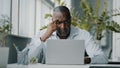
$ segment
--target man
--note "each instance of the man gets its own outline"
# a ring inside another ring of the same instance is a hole
[[[89,33],[89,32],[86,31],[72,26],[71,23],[71,16],[68,8],[64,6],[59,6],[55,8],[54,7],[52,21],[49,25],[47,29],[39,32],[32,40],[30,44],[32,46],[29,46],[30,51],[29,52],[29,58],[30,60],[33,56],[34,57],[39,59],[40,57],[40,53],[46,46],[46,41],[49,39],[74,39],[85,40],[85,48],[86,52],[88,55],[88,57],[85,57],[85,63],[108,63],[108,59],[101,49],[99,45],[96,44],[92,37]]]

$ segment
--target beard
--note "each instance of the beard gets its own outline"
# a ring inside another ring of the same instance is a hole
[[[69,36],[70,32],[70,28],[65,28],[63,29],[57,28],[57,34],[61,39],[65,39]]]

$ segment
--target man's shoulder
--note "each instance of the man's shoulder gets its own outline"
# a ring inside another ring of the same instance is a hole
[[[76,27],[72,26],[71,33],[71,35],[75,36],[74,35],[82,37],[87,37],[91,36],[89,32],[83,29]]]

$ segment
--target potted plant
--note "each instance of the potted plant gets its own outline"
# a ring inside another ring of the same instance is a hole
[[[0,47],[5,47],[7,42],[6,40],[6,36],[11,33],[11,29],[12,27],[11,28],[12,24],[10,22],[10,18],[6,15],[1,15],[0,22]]]
[[[73,17],[72,15],[73,19],[73,23],[74,21],[78,21],[77,22],[75,26],[79,27],[86,30],[90,32],[93,31],[93,34],[96,38],[96,40],[100,40],[104,37],[103,32],[105,31],[109,31],[109,30],[111,31],[120,32],[120,25],[116,22],[113,20],[112,19],[113,15],[114,16],[120,15],[120,13],[111,14],[111,13],[107,11],[107,0],[104,2],[104,6],[101,14],[99,14],[101,0],[97,0],[95,7],[96,6],[95,8],[92,7],[87,0],[81,0],[80,4],[83,12],[84,14],[83,18],[80,14],[75,15],[75,13],[72,13]]]

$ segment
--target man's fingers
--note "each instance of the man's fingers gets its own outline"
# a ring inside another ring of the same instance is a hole
[[[51,23],[57,24],[58,20],[55,20]]]

